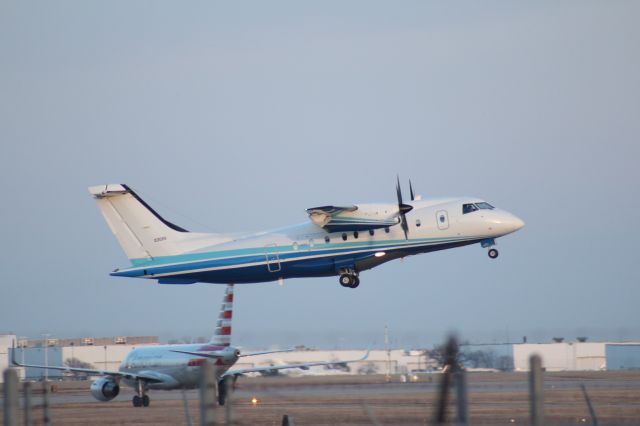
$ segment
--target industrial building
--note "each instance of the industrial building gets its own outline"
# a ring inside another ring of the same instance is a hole
[[[117,370],[125,357],[131,350],[143,345],[159,345],[159,338],[155,336],[117,336],[115,337],[89,337],[74,339],[63,339],[49,338],[37,340],[20,338],[17,342],[15,356],[20,363],[57,366],[67,365],[77,367],[111,370]],[[30,380],[36,380],[44,378],[59,379],[65,374],[61,371],[32,368],[26,368],[20,377]],[[16,339],[16,335],[0,335],[0,370],[9,365],[11,347]]]
[[[111,370],[117,370],[129,351],[141,345],[158,345],[160,340],[155,336],[119,336],[113,337],[66,339],[18,340],[14,355],[19,362],[27,364],[58,366],[66,365],[75,367]],[[303,374],[405,374],[413,372],[438,369],[437,363],[426,356],[424,351],[378,350],[371,351],[367,359],[334,369],[328,369],[324,367],[313,367]],[[363,356],[365,350],[310,350],[302,346],[291,352],[258,355],[239,359],[234,368],[241,368],[333,360],[337,361],[357,359]],[[62,371],[26,368],[21,376],[29,380],[39,380],[46,377],[54,380],[63,378],[66,374]],[[16,335],[7,335],[0,338],[0,365],[4,370],[9,364],[11,347],[16,339]],[[290,374],[300,374],[301,370],[291,370]],[[243,352],[254,352],[248,349]]]
[[[14,341],[15,343],[16,336],[12,334],[5,334],[0,336],[0,383],[3,383],[4,379],[4,375],[2,373],[6,368],[10,367],[10,360],[9,353]],[[24,369],[18,369],[18,374],[20,378],[24,378]]]
[[[529,343],[513,344],[514,367],[516,371],[529,371],[529,359],[531,355],[536,354],[541,355],[543,368],[547,371],[583,371],[614,370],[640,368],[640,342],[586,342],[584,338],[574,342],[565,342],[560,337],[553,342],[545,343]]]
[[[159,345],[159,338],[155,336],[88,337],[75,339],[55,339],[27,340],[11,335],[0,335],[0,372],[10,366],[10,354],[12,345],[17,342],[15,356],[18,361],[28,364],[59,366],[66,365],[76,367],[110,370],[117,370],[128,353],[137,347],[144,345]],[[640,342],[587,342],[583,339],[573,342],[566,342],[561,339],[547,343],[525,343],[509,345],[502,349],[513,352],[513,368],[517,371],[528,371],[530,355],[537,354],[542,357],[542,364],[546,371],[585,371],[633,369],[640,369]],[[291,370],[287,374],[406,374],[435,371],[439,368],[438,363],[427,355],[427,350],[372,350],[367,359],[336,368],[314,367],[307,371]],[[260,367],[274,365],[304,363],[318,361],[334,361],[359,359],[363,354],[364,350],[311,350],[301,346],[294,351],[259,355],[239,359],[234,368]],[[47,377],[55,380],[64,377],[65,372],[32,368],[21,369],[17,370],[21,378],[37,380]],[[247,349],[242,352],[253,352]]]

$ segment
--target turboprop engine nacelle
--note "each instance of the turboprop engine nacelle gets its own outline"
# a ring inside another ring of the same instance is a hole
[[[90,389],[91,393],[93,397],[100,401],[109,401],[115,398],[119,393],[120,389],[118,383],[114,380],[107,377],[102,378],[98,379],[91,384]]]

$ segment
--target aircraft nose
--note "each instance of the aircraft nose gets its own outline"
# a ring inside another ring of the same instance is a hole
[[[525,224],[523,220],[512,214],[508,213],[507,213],[505,218],[503,220],[505,227],[509,233],[514,232],[522,228]]]
[[[523,220],[512,214],[508,212],[504,211],[494,211],[492,216],[490,220],[491,225],[490,229],[500,235],[505,235],[516,231],[522,228],[525,224]]]
[[[525,223],[523,220],[514,215],[513,218],[513,222],[512,226],[514,227],[514,231],[516,231],[524,227]]]

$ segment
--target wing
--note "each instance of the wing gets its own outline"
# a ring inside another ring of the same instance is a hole
[[[365,360],[369,355],[369,351],[368,349],[364,356],[358,359],[348,360],[326,361],[292,364],[288,364],[275,366],[255,367],[232,370],[227,371],[222,377],[229,376],[234,376],[254,372],[272,372],[277,370],[298,368],[305,370],[313,366],[327,365],[346,364]]]
[[[294,349],[285,349],[281,350],[275,350],[258,352],[248,353],[244,354],[244,353],[239,355],[239,357],[246,357],[259,355],[277,353],[292,352],[296,350]]]
[[[189,351],[175,350],[174,350],[169,351],[172,352],[184,354],[201,357],[206,358],[212,358],[214,359],[219,358],[223,358],[228,355],[214,352]]]
[[[72,373],[72,372],[79,373],[85,373],[92,376],[110,376],[116,378],[125,378],[135,380],[140,379],[149,382],[163,382],[157,377],[141,373],[132,373],[126,372],[105,370],[97,369],[79,368],[64,366],[48,366],[29,364],[24,364],[20,363],[15,360],[15,348],[13,349],[11,358],[12,364],[16,366],[30,368],[38,368],[62,371]]]
[[[346,207],[332,206],[324,206],[309,208],[307,212],[311,221],[329,232],[350,231],[358,231],[381,228],[396,225],[398,221],[394,214],[390,216],[376,218],[372,218],[371,215],[367,215],[368,211],[366,204],[363,212],[359,212],[359,206],[350,206]]]

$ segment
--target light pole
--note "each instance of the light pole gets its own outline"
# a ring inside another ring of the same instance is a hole
[[[50,335],[50,333],[42,333],[45,350],[44,348],[45,372],[45,382],[48,381],[48,339]]]
[[[21,350],[21,361],[23,365],[25,362],[25,353],[24,355],[25,343],[23,343],[27,340],[27,336],[19,336],[18,339],[19,339],[19,343]]]
[[[106,372],[107,368],[107,347],[108,346],[104,345],[104,369]]]
[[[387,354],[387,371],[386,380],[388,381],[390,380],[391,372],[391,357],[390,352],[391,352],[389,344],[388,326],[386,325],[385,324],[384,331],[384,337],[385,347]]]

